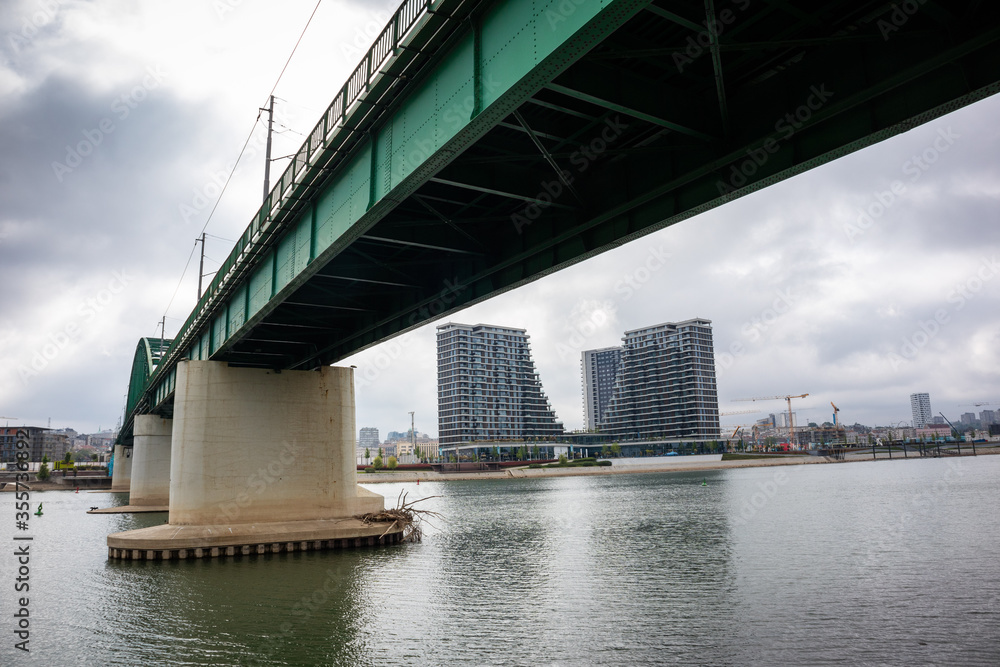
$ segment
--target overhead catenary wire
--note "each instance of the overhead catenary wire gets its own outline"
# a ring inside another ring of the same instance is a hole
[[[245,153],[261,116],[261,110],[259,110],[256,118],[236,160],[221,189],[219,194],[200,231],[200,235],[204,234],[214,215],[238,166],[240,161]],[[297,50],[323,0],[318,0],[278,76],[267,97],[273,95]],[[164,312],[163,317],[169,311],[179,291],[194,254],[197,241],[196,239],[176,287]]]

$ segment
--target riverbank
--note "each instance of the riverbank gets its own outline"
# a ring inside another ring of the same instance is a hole
[[[612,459],[612,466],[552,468],[534,468],[522,467],[496,471],[449,473],[440,473],[428,470],[373,473],[358,473],[358,483],[367,484],[398,482],[441,481],[530,478],[647,473],[680,472],[696,470],[715,470],[737,468],[827,464],[836,464],[874,460],[869,449],[849,453],[846,459],[838,461],[828,457],[805,455],[770,455],[766,458],[749,458],[741,460],[722,461],[722,455],[671,457],[655,457]],[[62,490],[75,490],[73,486],[55,482],[50,479],[44,482],[35,481],[30,484],[31,491]],[[994,443],[988,446],[977,445],[977,456],[1000,455],[1000,445]],[[918,456],[910,455],[905,458],[900,450],[892,454],[891,460],[923,460]],[[890,460],[888,452],[879,451],[876,460]],[[93,490],[80,488],[81,493],[109,493],[109,490]],[[0,492],[14,492],[14,484],[10,481]]]
[[[874,460],[869,449],[848,454],[846,460],[835,460],[829,457],[806,455],[776,455],[763,458],[723,461],[721,455],[674,457],[656,457],[625,459],[612,459],[612,466],[549,468],[515,468],[499,471],[451,473],[439,473],[432,471],[408,471],[377,473],[358,473],[358,482],[362,484],[375,483],[530,478],[676,472],[741,468],[829,464],[839,464]],[[1000,445],[977,448],[977,455],[1000,455]],[[901,451],[893,453],[891,460],[895,461],[922,460],[919,456],[910,455],[905,458]],[[890,460],[888,452],[878,452],[876,460]]]

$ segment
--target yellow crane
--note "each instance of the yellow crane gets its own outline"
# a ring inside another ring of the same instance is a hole
[[[840,429],[840,424],[838,416],[839,414],[839,408],[831,401],[830,403],[834,411],[833,415],[834,419],[834,425],[835,429]]]
[[[720,417],[737,415],[744,414],[752,414],[761,412],[761,410],[741,410],[737,411],[732,411],[720,412],[719,415]]]
[[[741,399],[733,399],[734,402],[739,401],[777,400],[786,400],[788,408],[789,442],[791,446],[794,442],[794,431],[793,418],[791,406],[791,399],[796,398],[804,398],[810,395],[807,393],[799,395],[789,395],[779,396],[757,397]]]

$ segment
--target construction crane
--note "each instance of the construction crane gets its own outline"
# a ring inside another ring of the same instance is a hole
[[[738,442],[742,440],[743,436],[742,432],[748,427],[752,428],[753,438],[756,439],[756,434],[757,428],[755,424],[743,424],[736,426],[733,432],[726,440],[727,450],[732,446],[734,442]]]
[[[786,400],[788,408],[789,445],[794,444],[794,434],[793,415],[791,407],[791,399],[796,398],[804,398],[810,395],[807,393],[799,395],[769,396],[767,397],[757,397],[741,399],[733,399],[734,402],[739,401],[777,400]]]
[[[961,440],[961,435],[957,428],[955,428],[953,424],[947,418],[943,413],[944,412],[939,412],[940,415],[949,426],[952,430],[954,434],[956,439]]]
[[[839,408],[831,401],[830,403],[834,410],[833,417],[833,423],[836,430],[841,428],[838,417],[839,413]]]
[[[719,415],[720,417],[737,415],[744,414],[749,414],[758,413],[762,410],[741,410],[739,411],[734,411],[720,412]]]
[[[732,434],[727,440],[726,446],[728,451],[731,447],[732,442],[736,441],[737,434],[743,429],[742,425],[736,427]]]

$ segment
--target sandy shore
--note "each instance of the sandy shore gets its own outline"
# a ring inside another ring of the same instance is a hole
[[[524,478],[676,472],[741,468],[824,464],[839,464],[874,460],[869,450],[866,455],[863,450],[849,455],[845,461],[838,461],[825,457],[807,455],[801,456],[777,456],[773,458],[722,461],[721,456],[659,457],[612,460],[612,466],[569,468],[542,468],[538,469],[520,468],[478,473],[438,473],[431,471],[405,471],[390,473],[358,473],[358,482],[362,484],[394,482],[439,481]],[[1000,454],[1000,446],[977,447],[977,455],[989,455]],[[922,457],[911,455],[905,459],[900,452],[894,452],[891,461],[920,461]],[[877,460],[890,460],[887,452],[879,452]]]

